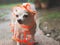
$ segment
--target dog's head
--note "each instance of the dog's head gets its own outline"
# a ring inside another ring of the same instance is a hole
[[[33,19],[34,21],[34,16],[36,13],[35,7],[32,3],[32,5],[29,3],[24,3],[24,4],[20,6],[18,5],[13,8],[12,12],[15,18],[16,22],[18,22],[20,24],[27,23],[25,22],[30,22],[30,24]]]

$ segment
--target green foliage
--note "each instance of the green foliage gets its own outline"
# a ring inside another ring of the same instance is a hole
[[[13,3],[11,4],[3,4],[1,5],[0,3],[0,8],[12,8],[12,7],[17,5],[18,4],[22,4],[20,3]]]
[[[0,17],[6,16],[4,15],[0,15]]]
[[[44,17],[45,20],[51,20],[56,19],[60,19],[60,12],[56,11],[57,12],[51,12],[53,13],[47,12],[47,13]]]
[[[28,0],[28,2],[32,3],[36,0]]]
[[[55,21],[53,20],[59,21],[60,19],[60,11],[55,11],[53,12],[45,12],[45,14],[43,14],[42,19],[39,21],[42,23],[46,21],[50,22],[48,21]]]

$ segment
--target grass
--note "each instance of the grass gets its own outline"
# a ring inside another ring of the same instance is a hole
[[[59,11],[56,11],[52,12],[46,12],[45,16],[43,16],[45,21],[46,18],[46,20],[49,19],[60,19],[60,12]],[[17,3],[13,4],[6,4],[2,5],[4,4],[0,5],[0,8],[4,8],[2,9],[7,8],[12,8],[12,7],[17,5],[18,4],[22,4],[20,3],[15,4]],[[1,18],[1,14],[0,16]],[[4,16],[3,14],[2,16]]]
[[[15,3],[13,4],[0,4],[0,8],[10,8],[18,4],[22,4],[20,3]]]
[[[0,15],[0,17],[6,16],[4,14],[2,15]]]
[[[49,30],[53,29],[57,27],[60,29],[59,27],[60,23],[60,11],[52,11],[54,12],[50,11],[52,12],[48,11],[46,12],[44,12],[46,13],[42,15],[42,19],[40,19],[40,28],[43,29],[45,25],[46,26],[47,24],[48,30]],[[45,23],[46,21],[47,23],[48,24]]]
[[[44,20],[49,20],[56,19],[60,19],[60,12],[58,11],[54,11],[56,12],[47,12],[45,16],[43,16],[44,18]]]
[[[56,11],[50,12],[51,11],[46,11],[45,14],[42,15],[42,19],[39,21],[42,23],[48,21],[46,22],[55,21],[55,20],[58,21],[60,20],[60,11]]]
[[[20,3],[16,3],[12,4],[0,4],[0,10],[1,8],[4,9],[12,8],[12,7],[17,5],[18,4],[22,4]],[[9,14],[4,14],[8,12],[3,12],[3,14],[0,14],[0,17],[2,17],[6,15],[7,15]]]

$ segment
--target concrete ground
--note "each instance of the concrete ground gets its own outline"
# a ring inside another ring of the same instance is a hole
[[[0,18],[0,45],[12,45],[13,43],[12,42],[14,41],[11,40],[12,34],[10,31],[9,22],[9,16],[10,12],[9,14],[10,10],[5,9],[1,9],[0,11],[0,15],[3,15],[1,14],[6,15],[1,17]],[[14,45],[15,45],[15,44],[14,43]]]

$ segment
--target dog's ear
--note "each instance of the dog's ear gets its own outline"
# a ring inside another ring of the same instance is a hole
[[[30,4],[32,5],[30,6],[32,11],[32,15],[35,15],[37,12],[35,8],[35,5],[34,4]]]
[[[17,5],[12,7],[11,9],[13,12],[13,8],[14,9],[21,6],[21,4],[17,4]]]
[[[27,3],[23,3],[23,6],[26,10],[34,15],[36,14],[36,12],[35,5],[33,4]]]
[[[17,5],[12,8],[12,12],[17,12],[15,13],[19,12],[19,9],[20,11],[22,7],[21,6],[21,5],[17,4],[19,5]]]

